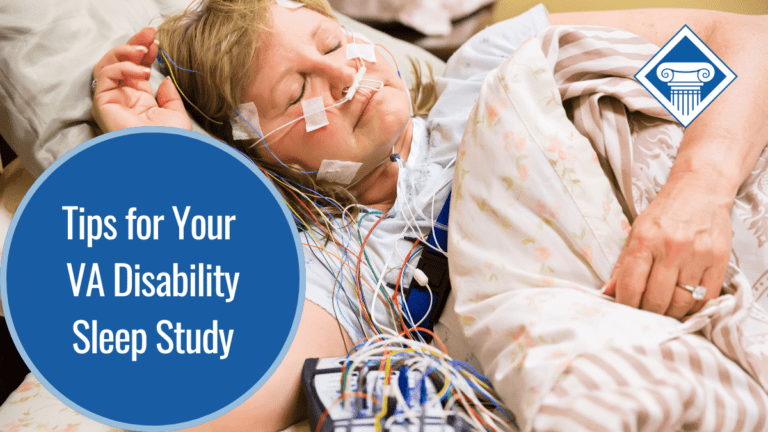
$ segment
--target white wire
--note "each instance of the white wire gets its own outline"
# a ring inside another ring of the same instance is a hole
[[[429,306],[427,310],[430,311],[433,305],[433,301],[434,297],[431,289],[428,283],[426,287],[430,295],[430,301]],[[403,305],[406,309],[407,315],[409,319],[409,322],[413,322],[413,318],[406,302],[403,302]],[[423,316],[419,322],[413,325],[415,327],[420,327],[424,320],[429,316],[429,312]]]
[[[276,132],[305,118],[306,116],[314,114],[319,111],[309,113],[305,113],[302,116],[290,121],[279,127],[260,137],[260,139],[253,143],[249,148],[256,146],[262,143],[262,146],[267,146],[266,138]],[[362,76],[359,82],[356,80],[355,85],[359,85],[360,82],[365,81],[380,83],[379,89],[369,86],[359,86],[361,87],[376,91],[380,91],[384,88],[384,83],[378,80],[366,79]],[[365,69],[365,65],[359,49],[356,45],[356,39],[353,31],[351,32],[355,49],[358,55],[355,59],[360,61],[360,68],[358,68],[358,73],[360,69]],[[330,106],[324,107],[323,112],[331,109],[351,100],[353,98],[346,96],[338,102]],[[275,141],[280,138],[278,137]]]
[[[475,412],[487,423],[498,430],[509,430],[507,423],[483,406],[477,396],[477,391],[470,385],[468,380],[473,380],[480,389],[484,386],[466,371],[454,368],[450,363],[451,358],[439,351],[433,346],[400,337],[394,337],[379,335],[363,344],[357,351],[350,355],[347,366],[351,371],[355,371],[361,363],[366,362],[373,357],[389,352],[391,359],[407,354],[413,357],[402,360],[404,365],[408,365],[408,370],[417,371],[423,373],[430,368],[443,376],[444,383],[449,383],[457,395],[447,403],[448,409],[458,402],[465,410],[469,411],[468,403],[472,403]],[[484,429],[478,418],[462,415],[462,411],[455,411],[469,423],[474,425],[480,429]],[[435,389],[439,391],[421,408],[436,406],[440,403],[439,389]],[[485,398],[498,403],[497,396],[483,390],[479,392]],[[414,352],[396,352],[410,347]],[[401,394],[399,400],[406,407]],[[383,356],[378,361],[387,361]],[[403,414],[398,417],[403,419]],[[342,393],[347,391],[343,388]]]
[[[271,145],[266,143],[266,138],[276,132],[305,118],[306,116],[314,114],[321,111],[318,110],[307,114],[302,115],[302,116],[290,121],[266,134],[249,147],[249,149],[261,143],[263,144],[259,147]],[[328,107],[324,107],[323,111],[326,111],[342,104],[349,101],[351,99],[342,98],[340,101]],[[279,136],[275,141],[280,138]]]

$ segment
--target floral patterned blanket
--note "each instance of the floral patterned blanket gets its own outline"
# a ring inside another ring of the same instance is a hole
[[[550,27],[531,39],[487,77],[460,147],[454,179],[448,248],[456,311],[472,350],[503,399],[517,417],[521,430],[713,430],[765,430],[768,426],[768,262],[765,205],[768,200],[768,154],[764,154],[752,174],[739,191],[733,213],[733,254],[722,294],[684,322],[621,305],[599,292],[609,277],[634,219],[664,185],[684,130],[632,76],[659,48],[632,34],[599,27]]]

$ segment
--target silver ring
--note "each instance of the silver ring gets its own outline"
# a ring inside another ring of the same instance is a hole
[[[703,300],[705,296],[706,292],[706,287],[702,286],[678,285],[679,287],[684,289],[690,292],[695,300]]]
[[[91,95],[94,96],[95,94],[97,83],[98,79],[94,78],[91,83]]]

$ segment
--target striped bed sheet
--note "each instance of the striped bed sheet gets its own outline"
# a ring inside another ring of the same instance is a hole
[[[650,203],[667,179],[684,131],[633,76],[659,48],[627,32],[597,27],[549,27],[528,41],[487,78],[461,143],[454,180],[449,237],[450,272],[456,298],[455,310],[472,351],[524,431],[768,431],[768,338],[768,217],[768,153],[764,153],[737,195],[732,216],[733,250],[722,294],[684,322],[621,305],[600,294],[600,287],[607,281],[635,217]]]

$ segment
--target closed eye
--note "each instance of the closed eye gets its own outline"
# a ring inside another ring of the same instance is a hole
[[[303,76],[302,88],[301,89],[299,96],[294,100],[290,102],[289,106],[292,106],[300,102],[304,95],[306,87],[306,76]],[[332,53],[340,48],[341,48],[341,41],[338,41],[334,47],[329,50],[325,52],[325,55]]]
[[[299,96],[288,105],[292,106],[300,102],[304,95],[307,81],[306,76],[302,74],[303,80],[301,90]]]
[[[341,47],[341,43],[339,40],[336,45],[331,49],[329,51],[325,52],[325,55],[329,54],[337,50]]]

